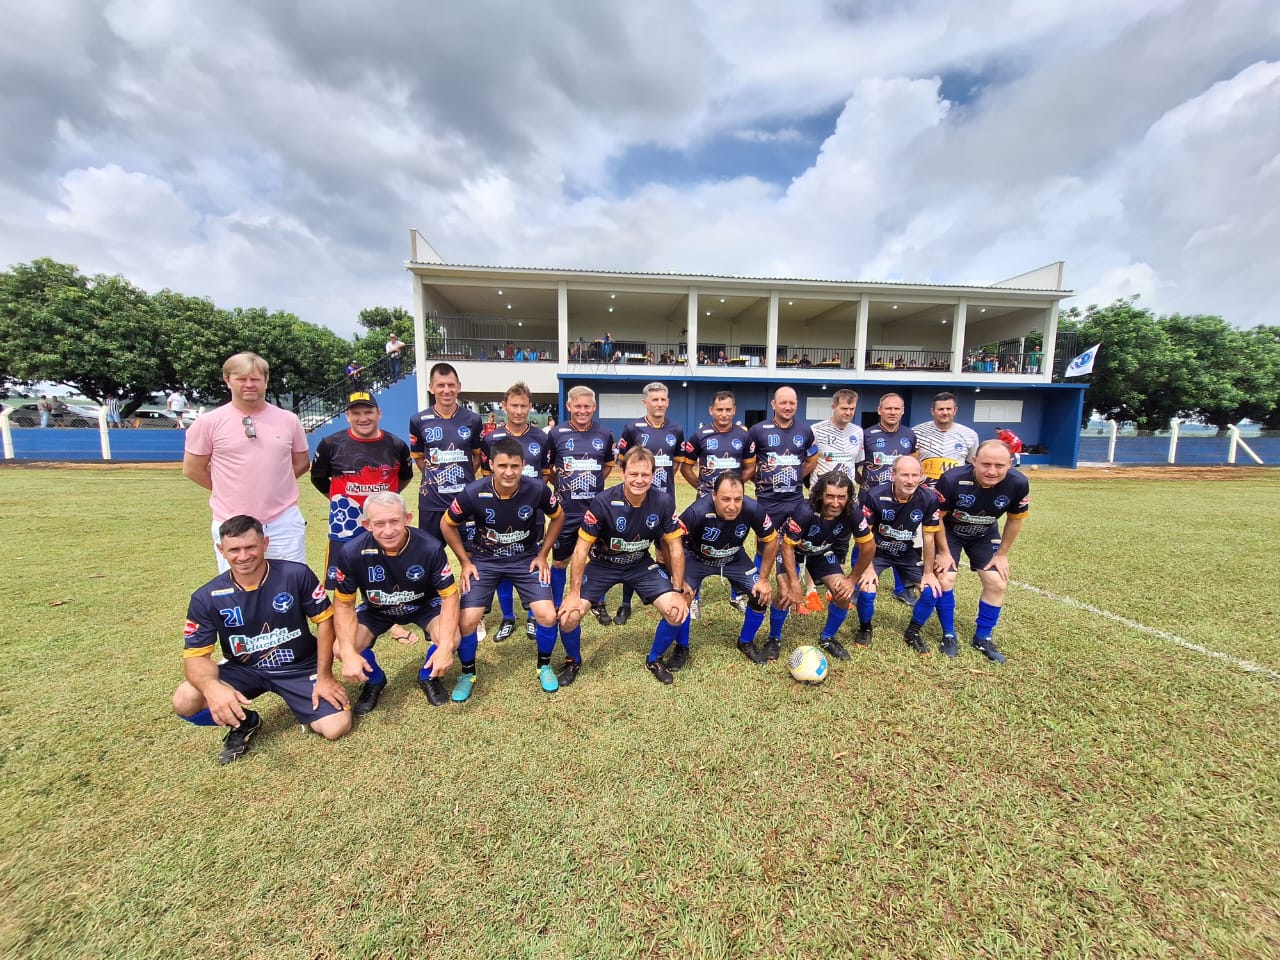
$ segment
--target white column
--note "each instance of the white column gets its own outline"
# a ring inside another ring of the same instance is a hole
[[[868,295],[864,293],[860,297],[858,310],[857,325],[855,333],[855,373],[859,375],[865,373],[866,353],[869,323],[869,306],[870,300]]]
[[[698,291],[696,287],[690,287],[688,294],[687,319],[687,357],[690,367],[696,370],[697,366],[698,308]]]
[[[1048,321],[1046,325],[1042,347],[1041,379],[1045,382],[1051,382],[1055,359],[1057,327],[1059,316],[1059,303],[1055,300],[1048,309]]]
[[[766,345],[766,353],[764,359],[764,366],[771,371],[776,369],[776,360],[778,337],[779,294],[778,290],[770,290],[767,318]]]
[[[429,394],[427,377],[429,370],[427,359],[425,318],[425,300],[422,279],[412,272],[413,290],[415,375],[418,409],[423,410],[429,405]]]
[[[952,343],[952,371],[957,373],[963,371],[965,355],[964,350],[967,319],[967,298],[960,298],[956,306],[953,320]]]
[[[558,282],[557,293],[558,350],[558,370],[563,373],[567,371],[569,348],[568,309],[567,281],[562,280]]]

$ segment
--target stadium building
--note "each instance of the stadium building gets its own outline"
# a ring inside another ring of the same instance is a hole
[[[643,384],[660,379],[671,389],[670,417],[689,429],[706,420],[711,397],[725,387],[736,392],[739,419],[748,426],[768,415],[771,391],[783,384],[797,389],[801,418],[812,422],[829,416],[832,392],[846,386],[859,392],[858,423],[875,424],[878,397],[889,390],[903,394],[909,425],[928,420],[932,396],[945,389],[958,395],[958,421],[972,425],[985,440],[999,427],[1011,427],[1031,450],[1023,462],[1075,466],[1085,384],[1053,381],[1071,357],[1056,355],[1059,302],[1072,294],[1063,288],[1061,261],[988,286],[789,279],[446,264],[421,234],[410,231],[418,405],[428,405],[426,374],[432,364],[445,359],[458,369],[468,399],[496,401],[515,380],[526,382],[537,400],[553,402],[561,417],[565,393],[578,383],[593,387],[599,398],[598,418],[614,428],[643,415],[639,397]]]

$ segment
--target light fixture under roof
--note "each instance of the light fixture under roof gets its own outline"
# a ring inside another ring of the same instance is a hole
[[[610,295],[610,299],[616,299],[616,293],[611,293]]]
[[[608,312],[614,312],[614,308],[615,307],[611,306],[608,308]]]
[[[945,325],[948,323],[948,319],[944,318],[941,321],[942,324]]]
[[[720,303],[725,303],[726,301],[724,297],[722,297],[718,299]]]
[[[498,288],[497,293],[499,296],[503,295],[503,290]]]
[[[981,308],[980,309],[980,313],[984,313],[987,312],[987,308],[983,307]]]
[[[794,301],[792,300],[787,300],[788,306],[790,306],[794,305]]]
[[[522,321],[518,321],[518,327],[522,327],[523,326],[523,322]]]
[[[706,310],[704,315],[709,317],[711,315],[711,311],[710,310]]]
[[[897,310],[899,307],[899,305],[897,304],[893,304],[892,307],[892,309]]]

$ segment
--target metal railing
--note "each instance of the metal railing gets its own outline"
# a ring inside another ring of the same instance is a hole
[[[299,417],[305,430],[310,432],[330,422],[344,412],[350,393],[361,390],[377,393],[413,373],[415,358],[411,344],[406,346],[401,352],[401,366],[398,378],[392,378],[392,361],[390,355],[385,355],[356,374],[344,377],[315,394],[295,400],[293,410]]]
[[[1037,375],[1042,372],[1043,356],[1042,351],[1030,351],[1025,353],[1005,352],[994,353],[990,352],[973,351],[966,354],[963,372]]]
[[[932,350],[906,350],[873,346],[867,349],[866,370],[899,370],[933,372],[950,372],[952,363],[952,352]]]

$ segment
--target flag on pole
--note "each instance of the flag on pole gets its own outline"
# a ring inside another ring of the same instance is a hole
[[[1074,358],[1068,365],[1064,373],[1064,377],[1069,377],[1085,375],[1092,372],[1097,353],[1101,344],[1099,343]]]

